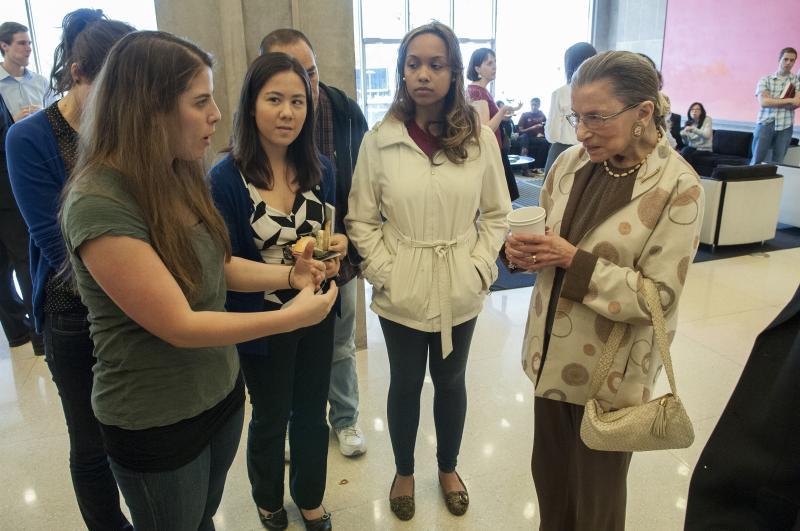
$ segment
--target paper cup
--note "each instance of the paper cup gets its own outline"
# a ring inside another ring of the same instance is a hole
[[[545,226],[546,212],[544,208],[537,206],[519,208],[512,211],[507,215],[507,220],[511,234],[545,234]]]

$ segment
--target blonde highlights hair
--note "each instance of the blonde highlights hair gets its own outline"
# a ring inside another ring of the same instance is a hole
[[[399,49],[397,63],[397,85],[394,100],[388,112],[392,116],[403,122],[414,118],[416,104],[409,94],[404,79],[404,69],[409,45],[414,38],[424,34],[432,34],[442,39],[447,49],[448,62],[452,77],[449,90],[444,99],[443,112],[439,120],[428,124],[426,128],[430,134],[430,126],[436,124],[441,125],[441,135],[437,135],[443,152],[447,159],[456,164],[463,163],[468,157],[468,144],[479,142],[481,128],[477,114],[466,99],[464,83],[464,66],[457,37],[449,27],[438,22],[432,22],[409,31],[403,39]]]
[[[653,120],[658,129],[666,130],[662,98],[659,91],[659,80],[657,71],[648,61],[638,54],[626,51],[607,51],[594,56],[584,61],[573,75],[571,82],[572,89],[600,81],[607,81],[611,84],[614,96],[627,106],[646,101],[652,102],[654,106]]]
[[[133,197],[148,227],[152,245],[189,300],[194,300],[201,288],[202,268],[192,245],[187,216],[199,218],[228,261],[232,252],[227,229],[211,198],[205,182],[202,162],[176,159],[172,149],[179,134],[178,100],[198,74],[213,65],[210,56],[195,45],[165,32],[141,31],[124,36],[113,48],[96,80],[84,111],[78,161],[64,195],[72,188],[102,192],[92,187],[95,175],[110,168],[122,175],[125,190]]]

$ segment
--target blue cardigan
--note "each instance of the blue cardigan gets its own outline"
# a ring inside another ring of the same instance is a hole
[[[58,218],[61,193],[67,179],[66,169],[57,146],[56,139],[45,112],[41,111],[15,124],[9,129],[6,139],[6,155],[12,189],[19,208],[29,229],[30,239],[30,264],[33,287],[33,306],[36,330],[41,333],[46,282],[51,272],[59,270],[65,261],[65,247]]]
[[[241,175],[231,155],[229,154],[211,169],[209,176],[212,197],[228,228],[232,247],[232,255],[254,261],[263,262],[260,252],[254,242],[250,220],[254,209]],[[251,312],[264,311],[264,292],[247,293],[228,291],[226,305],[227,310],[233,312]],[[327,204],[335,205],[335,176],[333,166],[328,158],[320,155],[322,166],[322,177],[317,195]],[[237,345],[240,354],[265,354],[267,350],[266,337]]]

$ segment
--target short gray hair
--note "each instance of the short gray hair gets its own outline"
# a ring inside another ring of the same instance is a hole
[[[607,51],[590,58],[583,62],[573,76],[571,82],[572,89],[600,81],[607,80],[611,84],[614,95],[627,106],[646,101],[651,101],[654,106],[654,112],[653,119],[659,128],[666,129],[663,106],[659,94],[658,73],[652,65],[638,54],[626,51]]]

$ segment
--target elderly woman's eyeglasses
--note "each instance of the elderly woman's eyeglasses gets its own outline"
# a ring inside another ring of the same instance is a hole
[[[636,107],[641,103],[636,103],[630,105],[615,113],[605,116],[598,114],[588,114],[580,115],[574,112],[571,114],[565,116],[568,122],[576,129],[581,121],[586,128],[591,130],[598,129],[604,126],[607,120],[614,118]]]

